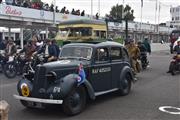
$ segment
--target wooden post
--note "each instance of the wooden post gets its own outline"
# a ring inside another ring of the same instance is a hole
[[[8,120],[9,104],[5,101],[3,100],[4,101],[0,101],[0,120]]]

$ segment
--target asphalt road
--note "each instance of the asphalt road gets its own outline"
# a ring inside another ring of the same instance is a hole
[[[113,93],[105,95],[98,97],[95,101],[89,102],[84,112],[76,116],[71,117],[64,115],[60,107],[61,106],[54,106],[50,108],[41,110],[39,109],[27,109],[22,106],[19,101],[15,100],[12,95],[17,93],[16,88],[16,84],[19,78],[13,79],[7,79],[0,73],[0,99],[4,99],[9,103],[11,107],[10,106],[9,120],[58,120],[62,119],[71,120],[180,120],[180,114],[178,115],[171,114],[160,111],[159,108],[161,106],[171,106],[175,107],[180,108],[180,74],[175,76],[170,76],[172,75],[165,73],[168,69],[169,62],[171,57],[167,51],[160,51],[152,53],[149,57],[150,63],[150,68],[138,74],[138,80],[133,86],[131,93],[127,96],[118,96],[117,93]],[[176,112],[180,112],[180,111],[170,109],[166,109],[169,111]]]

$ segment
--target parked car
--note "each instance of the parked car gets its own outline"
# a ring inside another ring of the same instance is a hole
[[[129,94],[134,78],[132,70],[130,64],[130,62],[127,50],[121,44],[114,42],[106,41],[108,42],[71,43],[66,45],[62,48],[59,61],[38,65],[35,71],[35,74],[25,75],[24,79],[20,80],[17,86],[18,91],[19,95],[14,95],[15,98],[20,100],[23,105],[27,107],[41,107],[47,104],[61,104],[64,112],[69,115],[74,115],[82,112],[85,107],[87,98],[91,100],[95,100],[96,96],[102,95],[111,92],[118,91],[120,95],[125,95]]]

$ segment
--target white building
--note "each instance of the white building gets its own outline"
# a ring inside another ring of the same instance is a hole
[[[170,25],[172,25],[172,26],[180,28],[180,6],[176,6],[178,7],[171,7],[170,10],[171,18]]]

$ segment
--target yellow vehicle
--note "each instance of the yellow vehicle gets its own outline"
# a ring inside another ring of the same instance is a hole
[[[60,40],[67,41],[65,40],[76,41],[78,40],[82,41],[98,39],[103,39],[107,37],[107,29],[105,21],[97,20],[70,20],[72,21],[67,21],[60,23],[58,27],[59,27],[59,31],[56,37],[56,40]]]

